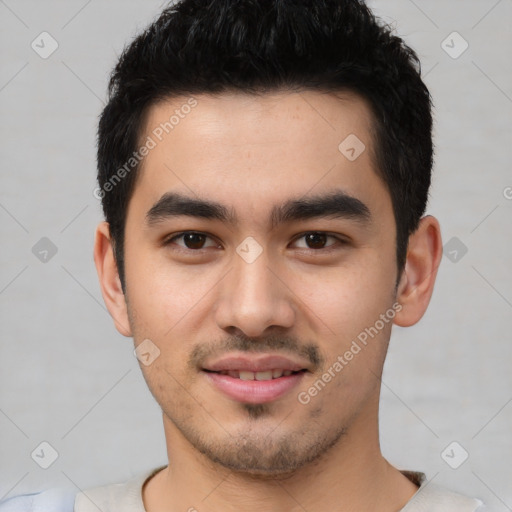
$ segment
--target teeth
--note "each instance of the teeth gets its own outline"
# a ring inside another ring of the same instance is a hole
[[[228,375],[233,378],[238,378],[245,381],[251,380],[255,380],[262,381],[275,379],[284,376],[288,376],[294,373],[290,370],[274,369],[266,371],[256,372],[247,371],[227,370],[219,372],[219,373],[224,375]]]
[[[256,380],[260,381],[267,380],[271,380],[272,378],[272,372],[270,369],[269,371],[265,371],[257,372],[255,374]]]

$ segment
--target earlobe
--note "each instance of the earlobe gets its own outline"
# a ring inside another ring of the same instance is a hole
[[[98,275],[103,298],[108,310],[114,321],[117,330],[123,335],[128,337],[132,336],[128,315],[126,300],[123,292],[115,259],[112,244],[109,225],[107,222],[102,222],[97,227],[95,236],[94,253],[94,259]]]
[[[433,291],[438,268],[442,257],[442,243],[439,223],[434,216],[425,216],[420,221],[418,228],[409,238],[406,262],[397,290],[397,300],[403,308],[395,315],[394,324],[404,327],[414,325],[422,318],[429,304]]]

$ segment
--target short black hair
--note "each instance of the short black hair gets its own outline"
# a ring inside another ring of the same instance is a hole
[[[421,77],[421,65],[416,53],[386,24],[377,19],[362,0],[182,0],[165,8],[158,18],[124,49],[110,77],[108,102],[100,116],[97,155],[99,192],[106,221],[109,225],[121,282],[125,291],[124,260],[124,232],[128,204],[134,189],[140,162],[134,155],[144,136],[144,120],[150,107],[163,100],[204,93],[242,92],[255,95],[281,91],[353,92],[365,99],[372,109],[375,169],[390,191],[397,231],[396,255],[399,278],[405,264],[409,235],[415,231],[426,207],[433,163],[431,96]]]

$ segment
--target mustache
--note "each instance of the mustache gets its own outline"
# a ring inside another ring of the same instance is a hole
[[[317,344],[315,343],[301,343],[291,336],[272,334],[262,337],[255,338],[246,336],[242,334],[238,334],[216,342],[211,342],[201,343],[194,345],[189,358],[188,363],[189,368],[195,370],[203,367],[206,360],[211,357],[216,357],[235,351],[248,353],[275,352],[292,354],[297,355],[309,361],[315,369],[324,366],[324,359]]]

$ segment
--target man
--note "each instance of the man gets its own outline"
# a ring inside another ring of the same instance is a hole
[[[379,25],[364,3],[353,0],[290,1],[286,0],[185,0],[171,7],[124,51],[111,77],[109,101],[102,114],[98,134],[98,195],[102,200],[106,220],[97,227],[94,254],[104,300],[120,333],[133,338],[144,378],[162,410],[169,464],[124,483],[92,489],[77,495],[73,511],[129,512],[257,510],[280,511],[476,511],[483,503],[427,483],[424,473],[397,469],[384,459],[379,448],[378,417],[380,379],[393,324],[405,327],[420,321],[430,301],[442,252],[440,226],[433,216],[424,216],[432,166],[432,123],[430,95],[419,75],[417,55],[385,27]]]

